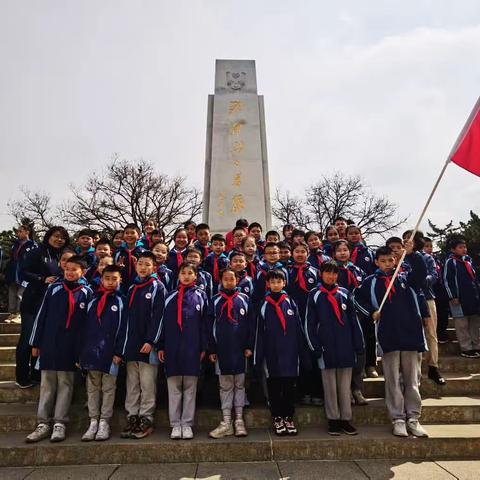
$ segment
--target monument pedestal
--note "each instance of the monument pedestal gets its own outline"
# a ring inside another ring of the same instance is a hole
[[[255,60],[216,60],[215,94],[208,97],[208,111],[203,214],[203,221],[208,223],[212,232],[225,233],[233,228],[238,218],[245,218],[250,222],[257,221],[266,229],[271,229],[271,210],[268,171],[264,107],[263,96],[257,95]]]

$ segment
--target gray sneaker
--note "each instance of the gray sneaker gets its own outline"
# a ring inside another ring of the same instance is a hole
[[[26,443],[35,443],[49,437],[51,433],[52,430],[50,425],[45,423],[39,423],[34,431],[25,438]]]
[[[182,439],[193,439],[194,436],[192,428],[189,426],[182,426]]]
[[[82,437],[81,440],[86,442],[87,441],[91,441],[95,440],[95,437],[97,433],[98,427],[98,421],[96,418],[92,418],[90,421],[89,427],[85,433]]]
[[[409,419],[407,422],[407,428],[409,432],[413,435],[417,437],[427,437],[429,436],[426,430],[422,427],[417,419]]]
[[[51,442],[60,442],[65,440],[66,436],[66,428],[65,424],[61,423],[55,423],[53,427],[53,431],[51,436],[50,439]]]
[[[395,420],[393,423],[393,435],[401,437],[408,437],[408,433],[406,427],[405,421],[400,419],[399,420]]]
[[[213,430],[208,434],[212,438],[222,438],[226,436],[230,436],[234,434],[234,429],[232,423],[226,423],[225,421],[221,421],[219,425]]]
[[[234,424],[235,436],[240,437],[248,436],[247,435],[248,433],[245,424],[244,420],[242,418],[239,418],[235,419]]]
[[[110,437],[110,427],[108,421],[105,419],[100,419],[98,430],[96,434],[95,439],[97,441],[104,441],[109,439]]]

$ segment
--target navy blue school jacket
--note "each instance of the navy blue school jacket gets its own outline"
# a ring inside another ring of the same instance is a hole
[[[456,298],[460,300],[460,305],[456,307],[452,307],[452,315],[455,317],[473,315],[480,313],[479,287],[476,272],[473,266],[471,258],[467,255],[462,257],[450,254],[445,263],[444,270],[444,283],[448,296],[450,300]]]
[[[165,265],[167,264],[162,264],[157,267],[157,276],[159,280],[163,283],[165,287],[168,292],[172,290],[174,287],[172,284],[173,275],[171,270]]]
[[[351,292],[361,284],[365,277],[365,273],[358,267],[351,262],[348,262],[345,266],[337,262],[339,268],[338,277],[337,281],[339,286],[346,289]]]
[[[16,239],[11,248],[10,258],[5,268],[5,281],[7,285],[17,283],[15,284],[22,285],[22,279],[20,274],[25,257],[30,250],[37,248],[36,242],[30,239],[23,241]],[[23,284],[24,288],[27,284],[26,282]]]
[[[136,276],[135,264],[134,257],[138,259],[139,255],[146,250],[140,242],[137,242],[137,245],[131,250],[127,247],[126,243],[122,244],[114,254],[114,262],[115,264],[121,260],[119,259],[124,259],[124,267],[121,274],[122,276],[121,291],[126,295]]]
[[[317,269],[313,267],[307,262],[302,267],[302,272],[303,284],[299,279],[299,273],[300,269],[294,265],[290,266],[288,269],[288,285],[286,290],[290,296],[295,302],[298,308],[302,323],[303,323],[305,316],[308,295],[310,291],[318,285],[319,281],[319,273]]]
[[[200,240],[195,240],[197,241],[193,242],[193,247],[199,251],[199,253],[200,251],[204,260],[211,252],[210,247],[210,243],[206,244],[208,245],[203,245],[198,241]]]
[[[436,263],[434,259],[431,255],[424,252],[420,252],[424,261],[426,265],[427,270],[427,274],[424,286],[423,291],[427,300],[435,299],[434,288],[435,285],[438,281],[438,272]]]
[[[246,268],[247,273],[252,280],[255,285],[256,279],[258,263],[261,261],[258,257],[254,257],[252,261],[247,261],[247,270]]]
[[[167,377],[174,376],[200,376],[200,354],[207,351],[209,334],[208,309],[208,300],[204,291],[195,285],[185,289],[182,305],[182,327],[180,328],[178,321],[178,299],[179,289],[175,289],[167,296],[161,326],[161,332],[158,342],[158,350],[165,351],[165,372]]]
[[[329,241],[325,240],[321,243],[323,243],[323,250],[324,254],[332,258],[333,258],[333,246]]]
[[[81,343],[81,331],[85,326],[87,314],[87,307],[93,293],[87,286],[80,283],[60,282],[55,282],[48,287],[36,318],[34,324],[29,344],[33,347],[40,349],[39,366],[40,370],[69,371],[74,371],[79,358]],[[66,288],[72,291],[74,302],[71,318],[69,318],[69,295]]]
[[[90,267],[96,264],[95,248],[91,247],[86,251],[82,251],[82,250],[78,245],[75,249],[76,254],[83,257],[82,258],[86,261],[88,267]]]
[[[377,338],[382,353],[387,353],[393,351],[415,351],[422,352],[426,350],[422,321],[422,316],[416,291],[420,290],[425,280],[426,274],[426,266],[420,254],[416,252],[407,256],[407,260],[411,268],[410,272],[401,272],[395,280],[394,285],[395,291],[391,293],[382,310],[381,317],[376,327]],[[369,316],[378,309],[386,290],[385,277],[391,278],[391,274],[387,275],[378,269],[374,274],[366,278],[360,287],[355,290],[354,295],[356,307],[364,314]]]
[[[318,270],[319,269],[321,264],[332,259],[328,256],[320,249],[318,249],[314,251],[311,251],[307,259],[308,263],[310,263],[310,265]]]
[[[233,375],[245,373],[246,365],[246,359],[244,355],[245,350],[249,349],[253,351],[252,336],[250,332],[249,309],[249,300],[248,296],[240,292],[238,288],[232,292],[225,292],[222,290],[215,296],[209,306],[210,334],[209,353],[216,353],[220,375]],[[227,300],[223,298],[221,292],[228,295],[232,300],[231,316],[228,313],[228,305]]]
[[[62,250],[54,249],[48,245],[40,244],[38,248],[34,248],[25,254],[24,260],[21,265],[20,274],[22,281],[28,283],[22,297],[21,308],[21,313],[24,313],[36,315],[39,309],[48,286],[45,282],[45,279],[50,276],[58,276],[62,273],[59,266],[59,262]]]
[[[244,294],[251,298],[252,294],[253,294],[254,286],[253,279],[248,275],[246,271],[244,271],[239,273],[239,282],[237,286],[238,289]]]
[[[220,278],[215,276],[215,268],[214,270],[215,258],[218,266],[218,274],[229,264],[229,260],[227,256],[223,253],[217,256],[213,251],[204,259],[203,266],[204,270],[208,272],[212,276],[213,286],[213,292],[215,295],[218,291],[219,279]]]
[[[258,304],[263,301],[264,297],[266,293],[266,274],[271,270],[279,270],[284,273],[287,284],[288,284],[288,272],[281,262],[271,265],[264,261],[260,261],[257,265],[256,279],[254,283],[254,291],[252,297],[253,303]]]
[[[350,258],[351,262],[362,270],[367,276],[373,274],[376,269],[375,261],[375,256],[373,251],[363,243],[358,243],[356,244],[350,244],[352,249]]]
[[[336,292],[333,296],[339,308],[340,321],[337,317],[326,293],[322,291],[319,287],[311,291],[308,297],[307,310],[305,324],[305,332],[309,348],[319,360],[319,365],[321,369],[338,368],[353,368],[356,362],[356,355],[363,353],[364,349],[363,333],[357,317],[352,294],[346,289],[336,286]]]
[[[171,282],[172,289],[177,283],[178,275],[178,271],[179,267],[183,261],[186,253],[187,248],[176,250],[178,248],[174,247],[169,251],[166,262],[166,265],[172,273]]]
[[[82,331],[82,337],[80,359],[80,365],[82,370],[90,370],[113,374],[116,370],[116,366],[112,366],[113,355],[122,357],[123,346],[120,336],[122,324],[126,319],[125,299],[119,291],[113,291],[107,295],[104,308],[102,314],[98,318],[97,309],[99,302],[103,295],[100,291],[88,305],[86,322]]]
[[[127,320],[123,323],[120,335],[123,346],[122,356],[127,362],[132,361],[140,361],[146,363],[150,363],[151,356],[148,354],[140,353],[140,350],[146,342],[154,346],[158,340],[163,312],[165,303],[166,290],[162,282],[158,281],[157,277],[153,276],[148,279],[140,279],[137,277],[129,289],[126,301]]]
[[[267,377],[298,377],[299,364],[306,353],[305,339],[297,306],[294,301],[284,292],[285,298],[280,304],[286,327],[284,331],[279,317],[274,306],[264,300],[260,306],[256,321],[254,352],[254,365],[259,366],[265,366]],[[270,296],[270,291],[265,297]],[[274,295],[272,299],[278,297]]]
[[[213,294],[213,284],[211,275],[207,272],[203,270],[199,267],[197,276],[196,285],[202,290],[206,293],[208,301],[212,300]],[[176,288],[178,288],[179,282],[178,279],[176,283]]]

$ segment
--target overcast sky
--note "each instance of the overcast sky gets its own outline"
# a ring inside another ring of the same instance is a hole
[[[56,202],[67,197],[69,184],[82,182],[92,169],[100,169],[116,151],[124,158],[143,158],[154,162],[163,173],[188,175],[191,184],[203,187],[207,94],[213,93],[215,58],[256,59],[259,92],[265,99],[271,190],[280,187],[299,192],[319,174],[336,170],[361,175],[372,188],[399,204],[399,213],[415,220],[453,144],[480,93],[480,10],[477,1],[337,1],[166,0],[136,1],[0,0],[0,228],[11,227],[13,219],[7,215],[7,201],[17,197],[19,185],[51,193]],[[469,209],[480,211],[480,179],[451,164],[427,215],[436,223],[467,218]]]

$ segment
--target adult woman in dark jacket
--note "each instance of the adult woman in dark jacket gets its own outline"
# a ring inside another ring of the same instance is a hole
[[[20,276],[23,281],[28,283],[23,295],[20,308],[21,316],[21,333],[16,351],[16,385],[22,388],[27,388],[33,385],[32,380],[39,380],[39,374],[34,369],[29,342],[35,318],[40,306],[47,288],[61,273],[59,266],[60,257],[65,246],[69,245],[69,235],[64,227],[56,226],[50,228],[46,233],[42,243],[37,248],[30,251],[26,256],[20,271]]]

